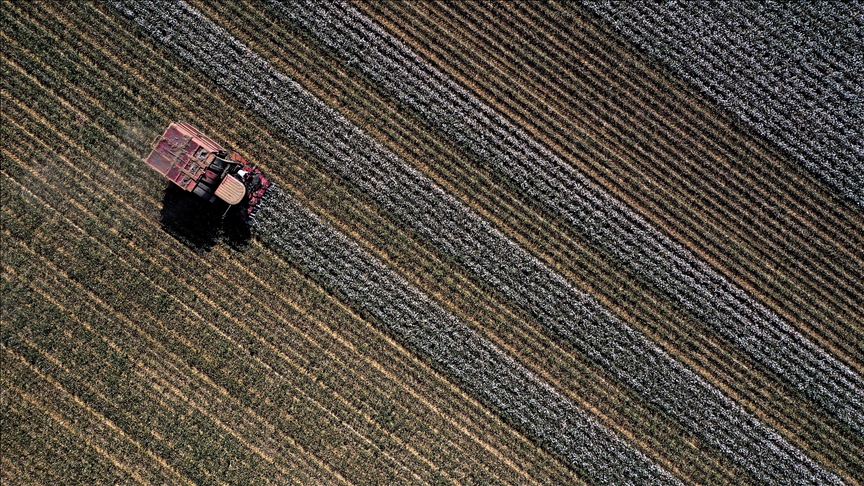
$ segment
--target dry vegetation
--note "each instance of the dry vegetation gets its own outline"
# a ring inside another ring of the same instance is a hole
[[[175,2],[124,1],[75,7],[4,2],[2,13],[2,322],[2,479],[4,483],[500,483],[525,484],[681,482],[711,484],[770,482],[859,483],[864,477],[864,314],[861,310],[864,222],[860,208],[835,194],[772,142],[762,139],[642,53],[590,10],[551,3],[541,7],[403,3],[281,5],[261,0],[191,1],[184,7]],[[222,225],[214,214],[204,227],[177,220],[184,199],[141,161],[154,137],[178,118],[190,122],[263,168],[277,184],[249,228]]]

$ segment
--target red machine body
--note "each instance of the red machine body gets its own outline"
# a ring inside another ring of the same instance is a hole
[[[259,169],[250,165],[245,159],[235,152],[229,152],[190,124],[183,122],[171,123],[162,136],[154,142],[150,155],[145,159],[146,163],[182,189],[213,202],[218,198],[231,205],[241,205],[241,216],[245,221],[271,184]]]

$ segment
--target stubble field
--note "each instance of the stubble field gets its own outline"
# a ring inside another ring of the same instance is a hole
[[[860,207],[777,142],[755,130],[631,42],[593,9],[564,5],[379,3],[126,1],[69,6],[4,2],[2,16],[2,353],[3,484],[56,483],[371,483],[648,484],[859,483],[864,479],[864,283],[864,220]],[[153,139],[174,120],[186,120],[264,169],[275,185],[248,228],[177,228],[171,208],[181,197],[141,161]]]

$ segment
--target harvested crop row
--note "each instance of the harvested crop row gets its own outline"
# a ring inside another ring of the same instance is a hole
[[[94,157],[97,158],[97,159],[101,157],[99,156]]]
[[[260,427],[248,411],[220,407],[215,415],[211,405],[195,410],[190,404],[189,398],[166,390],[165,386],[153,381],[152,366],[164,366],[175,358],[157,344],[153,346],[159,353],[152,355],[137,355],[133,362],[124,351],[128,350],[120,337],[120,346],[110,340],[119,336],[102,333],[94,336],[92,319],[85,323],[80,317],[91,317],[89,306],[67,307],[76,303],[68,298],[70,293],[44,287],[44,280],[31,283],[32,294],[44,296],[65,319],[55,320],[48,326],[53,335],[29,333],[40,345],[24,338],[11,341],[12,345],[56,381],[71,389],[76,400],[93,413],[105,412],[105,418],[121,436],[128,436],[123,429],[137,436],[139,448],[145,446],[148,455],[172,458],[175,468],[182,470],[187,478],[208,476],[207,470],[219,470],[218,460],[212,460],[230,450],[237,465],[246,463],[246,472],[253,471],[264,476],[303,477],[304,461],[284,448],[287,442],[265,450],[277,453],[275,469],[271,463],[275,459],[245,440],[241,432],[243,421],[259,431]],[[198,392],[206,394],[205,404],[220,401],[211,384],[197,380],[187,367],[173,370],[173,376],[196,387]],[[130,321],[106,308],[108,317],[114,324],[135,327]],[[190,449],[189,437],[208,436],[210,444]],[[30,311],[31,317],[16,323],[20,333],[29,331],[27,322],[39,313]],[[116,466],[138,468],[145,462],[132,458]],[[58,281],[77,291],[79,297],[88,293],[62,277]],[[19,254],[30,255],[25,247],[18,247]],[[240,432],[230,421],[241,421]],[[278,465],[287,463],[291,466],[286,469]],[[50,389],[45,389],[48,396],[54,396]],[[250,442],[259,442],[253,435]],[[57,345],[59,335],[65,335]],[[76,423],[84,417],[74,417]],[[48,269],[58,270],[48,264]]]
[[[52,354],[38,366],[73,392],[77,399],[91,409],[103,415],[143,444],[153,446],[154,437],[162,439],[155,448],[164,454],[166,445],[169,449],[179,446],[176,454],[168,454],[176,468],[183,469],[192,464],[213,465],[208,458],[195,454],[208,453],[207,447],[184,452],[184,437],[196,437],[207,429],[211,438],[221,436],[207,420],[190,423],[176,423],[169,417],[187,415],[180,410],[171,411],[164,408],[166,396],[152,396],[153,390],[147,386],[136,388],[138,381],[131,372],[135,367],[121,349],[127,346],[126,339],[120,338],[121,347],[111,345],[110,336],[122,335],[132,328],[131,343],[142,341],[139,336],[136,340],[134,324],[110,307],[92,307],[100,299],[77,283],[85,278],[84,268],[98,257],[94,252],[85,256],[79,253],[65,257],[83,256],[83,262],[74,262],[70,267],[71,274],[67,274],[43,258],[40,266],[29,268],[22,272],[22,278],[31,278],[32,288],[43,296],[51,296],[51,305],[63,305],[59,312],[73,319],[46,321],[45,330],[50,332],[30,332],[30,336]],[[16,248],[15,257],[31,261],[38,256],[13,240]],[[10,343],[27,354],[27,349],[38,351],[39,345],[13,338]],[[32,321],[38,312],[16,326],[20,332],[25,332],[38,321]],[[121,330],[104,332],[94,335],[92,328],[119,326]],[[276,472],[261,463],[254,467],[261,467],[264,474]],[[244,463],[242,450],[238,450],[237,460]],[[55,229],[52,221],[48,221],[45,229]],[[83,339],[81,346],[76,346],[76,339]],[[163,354],[159,359],[164,360],[171,357]],[[141,416],[150,419],[141,423]],[[61,285],[50,286],[46,283],[56,283]],[[144,359],[144,355],[138,354],[139,359]],[[88,297],[82,304],[82,297]],[[105,335],[109,337],[106,346]]]
[[[805,390],[810,398],[853,428],[864,430],[864,404],[858,400],[864,387],[859,377],[847,367],[814,345],[679,245],[671,241],[533,140],[412,54],[376,26],[353,10],[332,6],[311,6],[285,14],[302,23],[326,45],[357,66],[400,101],[411,106],[436,128],[494,167],[515,184],[522,187],[526,196],[538,201],[618,259],[629,264],[640,277],[650,282],[786,380]],[[358,49],[362,44],[364,48],[361,56]]]
[[[730,402],[670,360],[658,350],[609,317],[604,311],[585,312],[586,299],[517,248],[417,173],[400,164],[378,146],[339,119],[323,106],[300,93],[294,84],[280,76],[238,44],[227,44],[225,33],[214,29],[214,34],[208,36],[202,28],[192,33],[174,20],[166,20],[145,25],[160,32],[157,36],[202,72],[209,72],[213,68],[206,63],[229,63],[241,67],[246,76],[222,78],[214,80],[257,111],[293,141],[306,147],[311,154],[330,163],[340,160],[345,164],[332,168],[379,200],[399,217],[431,238],[449,232],[452,238],[440,244],[458,259],[474,259],[474,270],[488,278],[496,272],[529,271],[527,277],[521,274],[519,279],[542,293],[529,290],[520,297],[519,290],[513,287],[513,276],[506,273],[496,278],[495,286],[503,289],[532,311],[544,315],[554,309],[563,313],[549,318],[573,342],[573,335],[572,320],[584,315],[589,322],[598,317],[605,322],[593,324],[583,337],[603,349],[605,339],[611,339],[608,351],[617,354],[623,352],[636,362],[648,360],[640,370],[622,367],[620,361],[597,356],[598,348],[575,342],[584,352],[592,353],[611,370],[640,384],[636,387],[689,426],[708,434],[708,439],[757,475],[789,474],[789,466],[806,475],[824,473],[773,433],[755,423]],[[732,434],[734,443],[743,446],[753,440],[761,444],[745,457],[710,436],[715,433]],[[748,424],[749,432],[742,435],[740,430],[724,425],[705,426],[711,418],[725,422],[731,418],[728,406]],[[211,57],[205,61],[184,54],[198,50],[196,43],[206,41]],[[757,469],[751,460],[760,453],[779,454]],[[695,386],[701,391],[692,399],[665,394],[671,388],[676,393],[691,393]],[[138,11],[137,21],[144,24],[148,16],[160,17],[158,12]],[[189,22],[200,26],[206,21],[183,7],[179,7],[193,17]],[[667,383],[660,384],[650,377],[654,370],[667,377]],[[466,253],[458,247],[469,241],[474,250]],[[280,115],[285,110],[292,110],[298,115],[288,118]],[[495,265],[489,265],[483,258],[498,256]],[[319,140],[318,133],[329,133],[329,140]],[[482,244],[491,255],[484,255],[477,244]],[[548,284],[563,287],[554,291],[545,288]],[[478,239],[474,235],[492,238],[491,243]],[[764,467],[778,467],[776,472],[767,471]],[[525,261],[505,263],[514,257]],[[695,409],[681,409],[686,402]],[[694,413],[702,414],[698,417],[684,418]],[[217,42],[225,46],[216,49]]]
[[[690,82],[706,95],[738,116],[755,130],[791,153],[806,167],[834,186],[839,193],[864,207],[864,140],[860,131],[864,118],[856,99],[860,99],[862,86],[860,74],[864,62],[855,46],[859,45],[861,24],[860,7],[852,4],[811,4],[777,6],[719,3],[705,9],[680,6],[654,6],[638,3],[616,6],[586,1],[588,6],[616,27],[621,33]]]
[[[296,339],[288,340],[294,344],[296,344]],[[248,316],[254,320],[256,320],[258,319],[253,316]],[[235,306],[231,306],[232,310],[238,308]],[[343,387],[336,387],[339,389],[345,388]],[[434,443],[434,441],[430,441],[430,443]],[[290,345],[287,347],[291,347]]]
[[[98,155],[94,157],[97,159],[101,158],[101,156],[98,156]]]
[[[119,341],[129,355],[141,358],[146,355],[147,344],[163,351],[155,359],[159,362],[172,359],[172,354],[145,333],[142,328],[124,317],[132,314],[140,324],[147,324],[148,333],[165,333],[160,340],[176,350],[185,346],[194,349],[184,353],[188,362],[199,368],[207,368],[214,355],[207,347],[223,345],[216,335],[207,346],[196,346],[193,341],[197,336],[206,337],[209,332],[194,332],[185,338],[177,334],[184,326],[175,319],[164,319],[167,329],[149,312],[152,307],[156,312],[172,305],[169,293],[148,288],[147,282],[137,282],[128,275],[124,275],[120,266],[111,267],[101,252],[85,240],[72,247],[73,253],[64,252],[52,257],[67,267],[68,274],[56,267],[42,254],[32,255],[43,262],[31,272],[33,282],[52,282],[51,274],[60,276],[59,285],[44,290],[66,304],[66,312],[73,308],[82,321],[99,330],[98,336],[84,347],[64,346],[52,346],[59,353],[104,348],[97,343],[104,337]],[[175,413],[164,410],[164,395],[148,386],[138,390],[128,390],[128,380],[122,380],[102,388],[113,397],[125,397],[117,404],[107,403],[90,393],[83,394],[81,398],[120,424],[123,429],[142,440],[151,441],[158,436],[168,440],[167,444],[185,444],[183,438],[203,436],[219,440],[211,446],[220,448],[221,437],[231,443],[233,439],[225,436],[232,429],[226,429],[210,419],[193,414],[196,429],[192,430],[172,422],[171,416],[188,416],[190,411],[181,404]],[[175,467],[181,468],[188,464],[195,465],[197,472],[188,471],[194,477],[203,478],[211,471],[219,470],[219,466],[208,459],[206,454],[214,452],[211,448],[198,446],[184,462],[184,453],[166,451],[164,456],[173,462]],[[109,366],[100,365],[98,356],[77,361],[74,374],[63,378],[74,386],[84,376],[84,383],[99,383],[99,376],[114,377],[123,374]],[[243,447],[235,445],[230,447],[238,464],[246,464],[246,470],[265,475],[279,473],[263,464],[243,460]],[[97,263],[101,266],[101,272],[107,279],[92,289],[80,286],[75,282],[86,282]],[[152,290],[151,296],[157,299],[158,306],[142,306],[134,289]],[[110,280],[111,276],[126,277],[134,288],[120,288]],[[99,296],[92,292],[102,292],[105,300],[101,309],[97,307],[88,309],[92,305],[86,302],[100,302]],[[226,410],[225,422],[230,423],[234,418],[247,417],[247,413],[233,414]],[[81,231],[63,227],[53,228],[60,234],[72,235]],[[184,380],[203,388],[208,388],[188,374],[187,367]],[[279,456],[282,462],[293,455],[285,449]],[[121,306],[137,305],[137,312],[131,313]],[[141,423],[137,420],[141,416],[150,417],[150,421]],[[78,303],[82,296],[89,297],[84,304]],[[274,451],[291,444],[284,441]],[[253,443],[261,439],[256,436],[250,436]],[[29,255],[23,247],[18,253]],[[37,271],[48,271],[47,275],[39,275]],[[321,414],[315,410],[310,416],[314,417]],[[213,456],[226,455],[226,450]],[[287,469],[303,471],[295,466]],[[43,246],[51,246],[48,239],[47,244],[39,242]],[[115,301],[125,298],[129,303]],[[228,362],[219,362],[214,365],[221,366]],[[251,376],[261,376],[260,371]],[[80,330],[73,335],[82,335]],[[144,399],[153,394],[152,399]],[[236,370],[236,365],[229,368]]]
[[[701,251],[715,266],[722,262],[721,268],[740,262],[730,273],[749,289],[757,290],[758,295],[783,295],[779,311],[789,315],[797,309],[810,314],[795,317],[795,323],[827,322],[832,330],[844,323],[847,329],[858,311],[854,303],[855,290],[850,288],[851,263],[845,266],[844,274],[834,275],[831,269],[846,260],[835,252],[846,250],[842,245],[832,248],[832,253],[813,251],[813,246],[797,235],[802,231],[794,226],[778,227],[775,211],[765,224],[741,236],[735,235],[753,224],[741,221],[741,213],[752,219],[754,206],[729,210],[713,201],[732,198],[722,195],[728,188],[716,174],[709,176],[697,165],[685,170],[679,167],[659,174],[655,159],[675,161],[712,158],[705,152],[692,153],[693,144],[666,153],[667,144],[643,143],[650,136],[662,139],[671,131],[656,132],[633,138],[630,127],[650,126],[663,122],[656,118],[646,119],[640,115],[647,106],[633,106],[626,98],[605,106],[602,94],[618,85],[606,77],[586,85],[578,78],[559,79],[560,73],[591,72],[596,60],[586,61],[577,68],[556,63],[552,56],[560,46],[541,44],[541,50],[526,52],[525,29],[542,32],[543,26],[555,24],[545,17],[536,21],[520,19],[521,12],[509,12],[511,15],[485,15],[478,20],[469,17],[483,13],[483,8],[472,8],[469,12],[424,12],[416,23],[400,22],[398,25],[426,26],[425,39],[459,35],[456,40],[441,44],[438,49],[446,49],[446,55],[439,52],[438,59],[458,60],[470,58],[460,63],[461,81],[471,83],[478,79],[478,73],[489,73],[488,69],[507,68],[511,61],[519,65],[509,67],[510,78],[501,80],[488,76],[482,86],[494,93],[509,113],[516,113],[523,125],[544,124],[547,119],[556,120],[557,134],[534,128],[531,132],[554,147],[573,146],[563,135],[569,135],[574,119],[605,147],[623,151],[629,173],[642,164],[639,176],[644,183],[630,188],[638,193],[655,180],[671,180],[666,184],[679,194],[653,188],[647,195],[664,209],[653,218],[665,231],[675,233],[680,223],[669,219],[665,213],[682,213],[682,208],[697,218],[698,230],[690,231],[682,239],[685,241],[696,239]],[[735,275],[751,261],[770,267],[792,267],[785,272],[803,283],[794,284],[775,271],[769,279],[765,274],[754,281],[746,275]],[[597,100],[586,106],[584,114],[560,103],[561,99],[584,98]],[[706,203],[724,218],[705,223],[702,214]],[[623,162],[594,164],[606,173],[606,185],[617,179],[621,172],[610,172],[605,166]],[[679,190],[711,182],[700,197],[685,190],[682,195]],[[514,85],[543,96],[542,103],[513,90]],[[559,79],[555,87],[534,87],[544,79]],[[783,242],[784,253],[777,253],[778,244],[761,243],[766,237]],[[836,331],[830,341],[842,345],[850,340],[838,337]],[[595,151],[586,160],[602,160],[607,156]],[[810,234],[810,243],[819,234],[804,226],[805,234]],[[471,24],[453,24],[467,15]],[[736,250],[718,254],[718,250],[731,245]],[[500,59],[508,65],[486,66]],[[751,255],[754,243],[761,246],[761,250]],[[493,42],[498,34],[503,47]],[[481,28],[485,36],[472,35]],[[596,133],[601,127],[611,133]],[[825,271],[815,274],[812,269],[821,268]],[[827,316],[819,308],[826,305]],[[510,18],[510,23],[502,23],[501,19]],[[644,196],[637,205],[644,205]],[[713,234],[709,239],[703,233]]]

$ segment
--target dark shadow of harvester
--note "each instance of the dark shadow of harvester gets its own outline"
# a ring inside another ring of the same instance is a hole
[[[160,223],[164,231],[197,253],[207,252],[216,244],[221,241],[238,251],[242,250],[248,245],[251,238],[251,232],[247,223],[241,218],[239,209],[221,201],[210,202],[180,188],[174,184],[169,184],[164,192],[160,214]]]
[[[251,235],[247,222],[255,207],[271,184],[259,169],[251,165],[239,154],[228,151],[187,123],[177,122],[171,124],[162,136],[153,143],[151,153],[144,161],[171,182],[165,190],[161,215],[161,224],[164,230],[198,253],[210,250],[219,240],[236,249],[241,250],[248,245]]]

